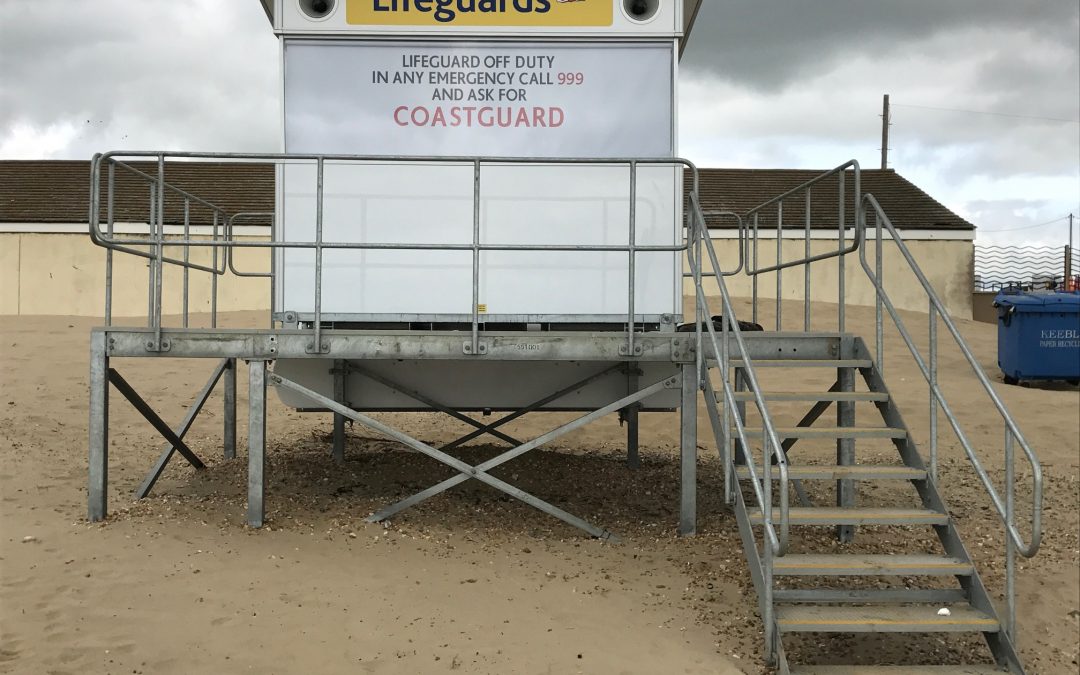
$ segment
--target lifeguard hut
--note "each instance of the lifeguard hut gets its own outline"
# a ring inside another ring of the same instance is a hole
[[[639,413],[679,411],[681,435],[679,533],[695,533],[699,394],[724,471],[724,495],[738,522],[764,625],[767,658],[787,672],[782,634],[793,632],[981,632],[998,667],[1022,673],[1014,645],[1012,577],[1016,554],[1034,555],[1040,540],[1041,477],[1038,461],[878,201],[861,190],[858,162],[846,163],[743,214],[702,209],[697,167],[678,156],[676,116],[679,58],[702,2],[691,0],[261,0],[280,45],[282,146],[275,154],[109,152],[93,157],[89,233],[106,251],[106,325],[92,332],[89,455],[89,518],[106,517],[110,382],[149,420],[168,442],[136,495],[146,496],[176,452],[198,468],[204,465],[183,437],[219,381],[225,390],[224,453],[235,457],[237,359],[248,362],[247,522],[258,528],[264,519],[267,387],[271,383],[287,406],[334,414],[333,458],[344,460],[344,424],[350,419],[454,469],[458,474],[371,515],[383,519],[468,480],[480,481],[598,538],[616,535],[491,475],[491,470],[608,414],[626,420],[628,463],[637,465]],[[1006,526],[1007,611],[998,614],[937,488],[938,412],[944,415]],[[978,452],[937,385],[938,325],[943,324],[1003,423],[1009,470],[1017,446],[1032,466],[1032,520],[1026,540],[1017,525],[1011,472],[1002,496],[978,461]],[[169,427],[109,363],[115,357],[218,359],[217,366],[179,427]],[[200,162],[254,162],[274,165],[276,193],[274,213],[232,213],[169,180]],[[789,553],[798,528],[826,525],[849,543],[860,525],[932,527],[943,550],[896,555],[814,552],[815,539]],[[932,419],[925,461],[883,380],[885,322],[895,328],[927,382]],[[266,278],[272,302],[266,329],[217,328],[217,279],[225,274]],[[917,344],[889,299],[880,261],[885,243],[896,246],[928,301],[931,335],[927,347]],[[147,258],[147,326],[112,326],[113,255]],[[369,413],[438,410],[475,428],[472,433],[437,449]],[[808,576],[955,577],[957,588],[794,588],[776,581]],[[873,350],[844,324],[849,259],[876,290],[877,318]],[[812,318],[811,265],[835,265],[837,320],[830,327]],[[513,438],[499,428],[525,414],[546,411],[580,412],[579,417],[527,442]],[[909,484],[919,507],[858,506],[858,482]],[[118,194],[137,184],[148,226],[145,236],[117,235]],[[210,327],[188,324],[191,273],[211,275]],[[486,434],[510,446],[502,454],[472,466],[455,456],[452,449]],[[165,269],[180,269],[184,310],[177,326],[163,319]],[[725,276],[752,278],[752,326],[739,325]],[[794,445],[823,440],[835,444],[835,462],[795,464]],[[732,222],[739,237],[721,261],[706,220]],[[259,216],[273,221],[267,242],[234,237],[235,223]],[[235,254],[245,247],[270,250],[269,270],[239,270]],[[800,322],[782,316],[793,285],[791,271],[802,271]],[[893,461],[857,461],[856,443],[884,443]],[[803,482],[832,484],[835,506],[814,506]],[[798,388],[803,372],[829,372],[827,390]],[[812,248],[824,222],[836,233],[833,249]],[[763,230],[775,236],[775,259],[762,261]],[[773,419],[803,403],[810,408],[786,426]],[[765,368],[791,374],[768,386],[759,374]],[[769,318],[759,280],[776,293]],[[492,423],[469,416],[476,411],[504,414]],[[835,408],[835,426],[814,425]],[[210,237],[192,235],[193,223],[209,227]],[[694,304],[684,317],[684,289]]]

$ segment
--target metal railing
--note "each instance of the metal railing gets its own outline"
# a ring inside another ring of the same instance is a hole
[[[1011,637],[1015,635],[1015,556],[1031,557],[1039,550],[1042,534],[1043,479],[1040,462],[993,387],[944,305],[895,227],[872,194],[861,194],[859,164],[852,160],[746,212],[742,217],[752,223],[747,230],[747,273],[755,279],[752,295],[754,321],[758,318],[759,295],[756,280],[761,274],[776,273],[777,299],[776,329],[782,328],[783,269],[804,265],[804,330],[810,329],[810,264],[831,258],[839,258],[839,330],[844,331],[846,298],[844,280],[846,256],[858,250],[860,266],[874,289],[875,307],[875,364],[880,373],[884,368],[884,314],[888,313],[899,334],[927,383],[929,394],[929,478],[936,484],[938,477],[939,412],[944,414],[1004,525],[1006,536],[1006,627]],[[940,386],[938,379],[938,321],[942,322],[1004,423],[1005,497],[997,490]],[[898,249],[902,258],[926,296],[929,315],[929,354],[924,356],[889,297],[884,280],[883,248],[885,231]],[[832,176],[838,176],[839,213],[836,250],[811,255],[811,189]],[[801,259],[785,261],[782,256],[784,201],[801,196],[805,203],[802,227],[806,254]],[[1017,526],[1015,510],[1016,494],[1014,456],[1014,445],[1019,445],[1031,469],[1031,493],[1030,538],[1026,541]],[[777,264],[759,268],[760,218],[765,209],[776,211]],[[845,242],[845,174],[850,168],[854,175],[854,237],[850,245]],[[874,261],[868,259],[866,234],[870,215],[874,217]]]
[[[974,260],[975,272],[974,291],[1025,290],[1076,290],[1076,271],[1080,269],[1075,251],[1068,245],[1061,246],[1011,245],[987,245],[975,243]]]
[[[783,326],[782,302],[783,298],[783,270],[800,266],[804,268],[803,288],[804,302],[804,330],[809,331],[811,319],[811,278],[810,267],[812,263],[834,258],[838,259],[838,331],[844,331],[846,299],[845,257],[858,249],[858,221],[861,192],[861,169],[857,160],[851,160],[747,211],[742,217],[748,225],[748,247],[746,272],[752,277],[752,321],[759,323],[759,275],[776,273],[776,303],[775,330],[780,331]],[[813,222],[812,203],[813,189],[834,177],[836,178],[837,228],[837,249],[813,255],[811,249]],[[784,228],[784,206],[786,201],[802,196],[802,227],[804,254],[802,258],[785,261],[783,256]],[[768,225],[768,211],[775,209],[776,264],[759,268],[760,225]],[[845,203],[847,199],[847,173],[850,168],[852,175],[851,212],[856,219],[855,226],[856,233],[850,245],[846,244],[847,221]]]
[[[732,441],[736,439],[743,452],[755,501],[761,512],[764,542],[760,602],[767,646],[776,640],[772,594],[773,558],[785,556],[789,545],[789,489],[788,462],[765,401],[751,357],[738,322],[724,277],[733,273],[722,269],[695,191],[689,197],[688,230],[688,260],[695,287],[695,321],[697,368],[723,465],[725,501],[730,504],[737,488],[736,458],[732,452]],[[762,421],[761,456],[763,479],[759,478],[742,415],[732,413],[737,404],[730,375],[733,345],[736,358],[740,361],[741,379],[745,382]],[[714,277],[721,297],[721,337],[717,336],[703,282],[706,276]],[[709,359],[715,360],[719,370],[723,403],[722,420],[718,420],[718,406],[709,373]],[[743,265],[742,245],[744,229],[742,220],[736,213],[718,212],[713,215],[737,218],[740,235],[740,269]],[[774,512],[771,474],[775,469],[778,474],[778,518]],[[703,251],[707,256],[713,272],[707,275],[703,269]],[[734,439],[731,433],[734,420]]]
[[[1040,462],[994,388],[936,292],[914,258],[900,234],[872,194],[865,194],[862,205],[864,213],[860,235],[865,242],[866,210],[875,217],[876,269],[872,269],[867,259],[865,245],[860,251],[860,264],[875,289],[876,327],[878,336],[877,365],[879,371],[883,371],[883,308],[888,313],[929,387],[930,403],[930,474],[932,480],[937,481],[938,408],[943,413],[1004,524],[1006,533],[1006,588],[1007,626],[1010,636],[1015,636],[1015,557],[1017,553],[1029,558],[1035,555],[1040,547],[1042,532],[1043,477]],[[938,353],[937,324],[939,320],[943,323],[1004,423],[1005,498],[998,492],[940,387],[937,375]],[[885,290],[881,265],[883,234],[886,230],[927,296],[929,316],[929,358],[923,356]],[[1014,442],[1019,445],[1030,466],[1032,486],[1032,505],[1030,525],[1030,539],[1026,542],[1017,528],[1015,515]]]
[[[568,252],[612,252],[628,254],[626,333],[626,355],[640,354],[640,346],[636,346],[637,315],[635,311],[637,254],[647,252],[686,252],[686,240],[672,245],[647,245],[637,243],[637,187],[639,166],[661,166],[680,167],[691,174],[691,193],[698,193],[698,170],[694,164],[682,158],[574,158],[560,159],[485,157],[444,157],[158,152],[112,152],[95,155],[91,163],[89,230],[93,242],[108,249],[106,267],[106,325],[112,325],[113,251],[117,251],[149,259],[148,325],[155,330],[153,341],[147,344],[149,351],[161,351],[163,268],[168,264],[183,268],[183,326],[187,328],[189,311],[188,276],[191,269],[212,274],[211,324],[217,326],[217,279],[228,271],[243,277],[269,277],[271,285],[271,326],[275,311],[274,273],[239,272],[234,265],[235,248],[263,248],[271,250],[271,265],[278,249],[314,249],[314,305],[311,353],[323,353],[327,350],[321,339],[324,320],[322,304],[323,252],[329,250],[469,251],[472,255],[471,339],[466,353],[477,354],[484,352],[479,340],[481,317],[479,304],[480,254],[485,251]],[[344,242],[323,240],[324,174],[326,162],[383,163],[418,163],[473,167],[473,215],[471,243],[451,244]],[[629,191],[628,243],[624,244],[582,245],[496,244],[481,242],[481,168],[486,165],[565,165],[624,166],[628,169]],[[314,241],[278,241],[272,233],[268,241],[240,241],[234,236],[234,223],[239,218],[261,217],[265,213],[231,213],[166,181],[167,160],[193,161],[206,160],[270,163],[305,162],[316,165]],[[141,179],[149,188],[148,237],[120,238],[114,235],[114,206],[117,168]],[[166,239],[165,233],[165,196],[183,201],[183,228],[181,238]],[[190,231],[192,205],[205,210],[212,228],[210,240],[192,238]],[[191,247],[208,248],[212,251],[212,266],[193,263],[190,259]],[[155,163],[156,176],[132,165],[133,158]],[[183,248],[183,258],[165,256],[165,248]],[[106,204],[103,230],[101,200],[104,191]],[[108,167],[103,183],[103,167]]]

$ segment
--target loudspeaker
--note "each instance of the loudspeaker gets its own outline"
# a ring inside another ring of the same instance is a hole
[[[656,15],[660,7],[660,0],[623,0],[622,4],[623,10],[627,17],[634,21],[643,22],[650,20]]]
[[[334,10],[335,4],[335,0],[298,0],[299,7],[304,14],[313,19],[320,19],[324,18]]]

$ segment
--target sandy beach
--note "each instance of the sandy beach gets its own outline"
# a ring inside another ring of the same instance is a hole
[[[503,467],[494,474],[622,535],[622,544],[600,542],[474,481],[400,514],[387,525],[363,521],[376,508],[452,475],[443,466],[356,426],[348,429],[347,462],[340,467],[329,458],[330,415],[291,412],[270,395],[266,527],[255,531],[245,526],[246,367],[240,367],[238,458],[221,459],[221,391],[215,393],[186,439],[209,467],[201,472],[174,460],[149,498],[136,503],[131,496],[161,449],[162,441],[119,394],[111,397],[110,518],[94,525],[86,521],[87,363],[89,330],[101,320],[64,317],[5,317],[0,338],[0,673],[90,673],[763,673],[760,619],[733,515],[722,499],[720,465],[702,412],[698,537],[678,538],[678,414],[644,414],[641,433],[643,467],[625,467],[625,433],[613,415]],[[1031,674],[1076,673],[1080,624],[1080,518],[1080,392],[1068,385],[1007,386],[996,366],[995,326],[958,320],[981,364],[1043,462],[1046,484],[1044,548],[1034,560],[1021,560],[1018,578],[1020,653]],[[1003,591],[1002,525],[943,419],[941,487],[988,587]],[[212,362],[117,360],[112,363],[169,423],[177,422],[211,371]],[[942,383],[991,475],[1003,480],[1001,426],[957,350],[941,354]],[[921,444],[927,427],[926,383],[892,332],[886,350],[886,379]],[[824,645],[831,659],[864,662],[906,654],[914,648],[896,636],[793,643],[794,654]],[[378,416],[429,443],[447,442],[465,432],[466,425],[432,413]],[[988,653],[976,638],[931,638],[918,648],[933,657],[984,661]],[[533,438],[571,417],[552,413],[527,416],[506,429],[516,437]],[[855,545],[882,552],[898,545],[896,534],[867,527]],[[849,329],[872,340],[873,309],[848,308]],[[1018,467],[1018,514],[1029,511],[1029,471]],[[498,452],[498,445],[470,445],[460,455],[470,463]],[[262,318],[253,313],[224,316],[224,325],[253,325]],[[927,335],[926,315],[905,314],[914,335]],[[837,309],[820,305],[821,322]],[[806,444],[806,457],[825,449]]]

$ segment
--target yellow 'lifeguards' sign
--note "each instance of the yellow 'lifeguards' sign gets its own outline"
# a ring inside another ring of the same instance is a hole
[[[522,26],[537,27],[560,26],[610,26],[613,22],[613,0],[347,0],[346,22],[353,25],[463,26]]]

